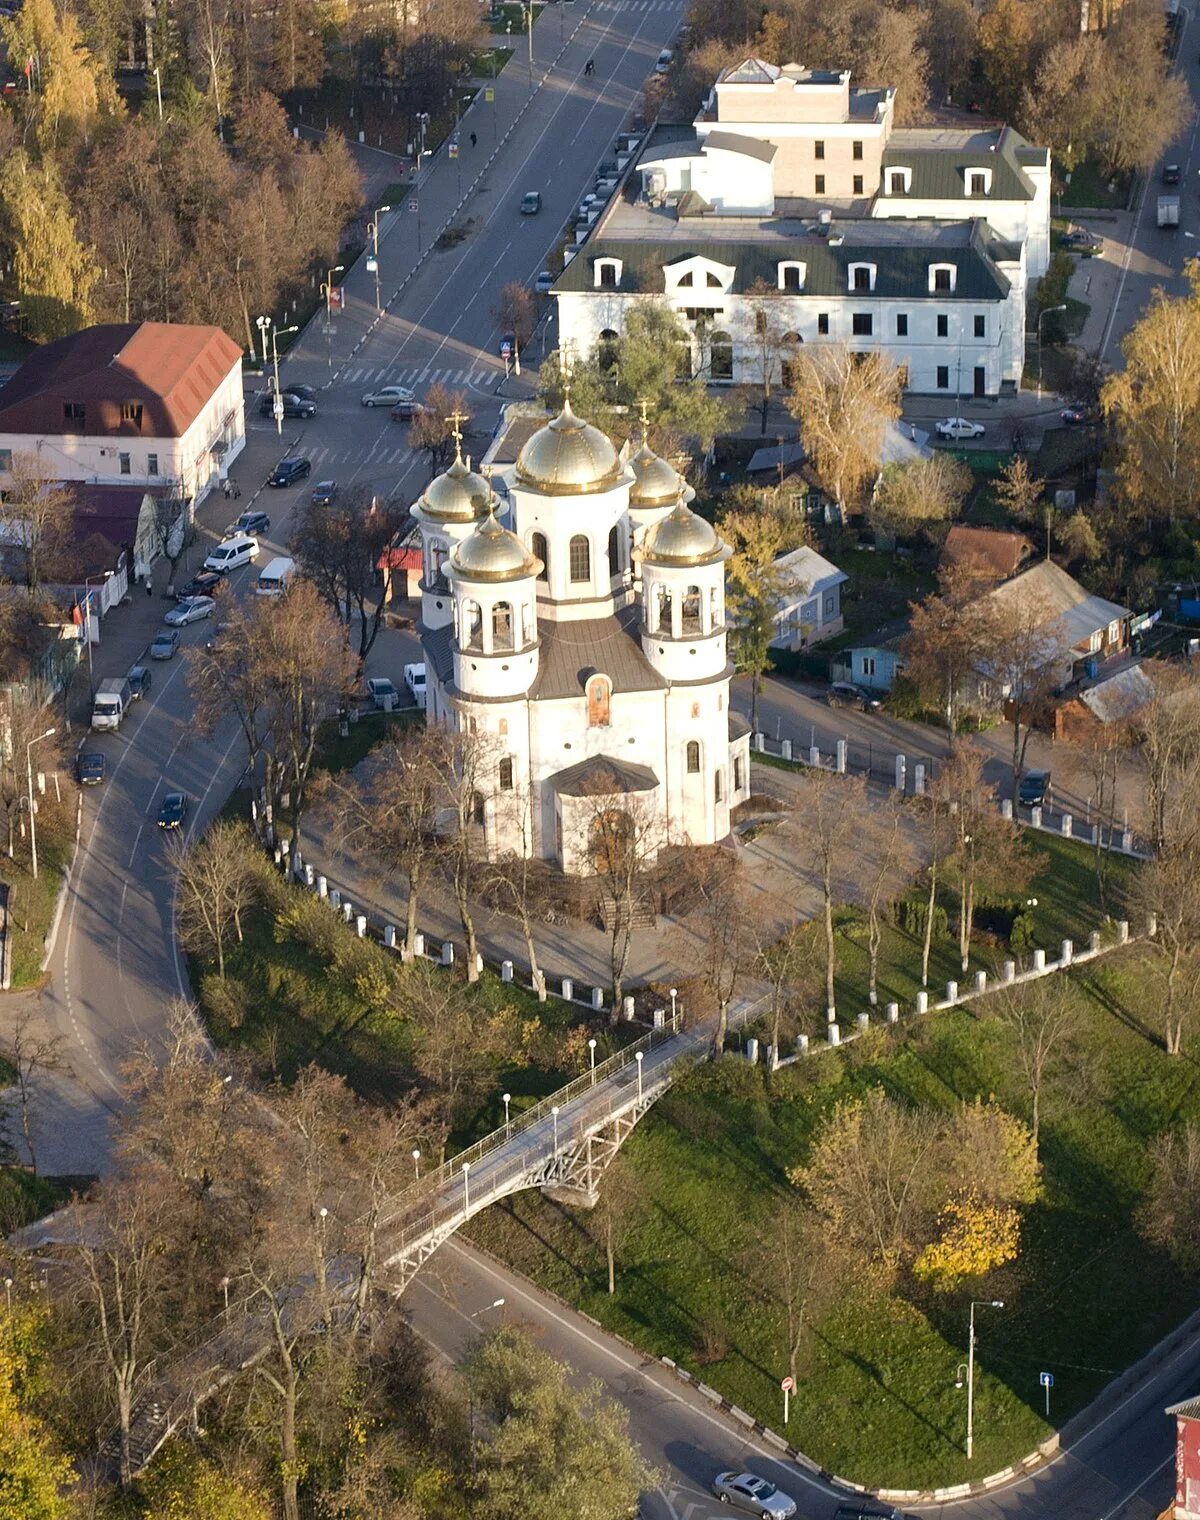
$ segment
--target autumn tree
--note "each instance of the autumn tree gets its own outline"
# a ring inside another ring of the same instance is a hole
[[[96,129],[103,116],[114,116],[119,110],[115,81],[84,43],[78,16],[73,10],[53,4],[54,0],[33,0],[0,22],[0,38],[9,59],[34,61],[29,90],[18,93],[15,104],[33,122],[38,142],[48,163],[56,152],[66,152]]]
[[[1062,977],[1044,977],[1019,988],[1004,988],[988,1001],[986,1008],[1009,1032],[1014,1043],[1017,1060],[1029,1093],[1031,1110],[1030,1127],[1035,1149],[1039,1142],[1042,1099],[1048,1080],[1061,1065],[1062,1060],[1082,1028],[1076,989],[1069,980]]]
[[[274,1508],[267,1493],[252,1476],[240,1474],[205,1458],[189,1443],[175,1439],[159,1454],[140,1485],[146,1520],[228,1520],[273,1520]]]
[[[752,399],[749,405],[759,414],[760,435],[765,437],[770,409],[777,387],[783,384],[783,371],[793,346],[791,329],[782,304],[783,292],[760,277],[756,279],[746,293],[746,313],[750,326],[747,349],[754,359],[754,383],[746,388]]]
[[[1178,299],[1156,290],[1150,305],[1121,343],[1125,364],[1104,383],[1101,400],[1104,411],[1115,423],[1118,441],[1117,477],[1124,499],[1147,521],[1193,517],[1200,494],[1200,263],[1192,259],[1186,267],[1191,293]]]
[[[1182,1271],[1193,1274],[1200,1270],[1200,1126],[1189,1119],[1178,1129],[1160,1134],[1153,1143],[1150,1181],[1137,1212],[1138,1228],[1144,1237],[1165,1252]]]
[[[911,607],[909,629],[902,645],[906,677],[914,684],[923,700],[942,714],[953,743],[980,677],[980,668],[996,653],[995,613],[992,604],[982,595],[974,575],[960,567],[951,566],[941,572],[939,591]]]
[[[950,454],[938,451],[927,458],[885,465],[868,511],[872,524],[892,535],[910,536],[921,530],[930,530],[959,516],[974,479],[970,467]]]
[[[639,1494],[657,1480],[641,1460],[630,1436],[627,1416],[604,1395],[598,1382],[569,1380],[567,1370],[520,1328],[506,1326],[480,1341],[469,1353],[462,1368],[472,1394],[477,1431],[473,1436],[473,1510],[480,1520],[506,1520],[518,1510],[527,1520],[560,1520],[564,1512],[585,1513],[594,1520],[623,1520],[636,1509]]]
[[[6,543],[18,549],[24,583],[31,596],[37,595],[44,583],[67,571],[68,546],[72,535],[74,499],[70,491],[48,473],[39,455],[19,452],[13,455],[10,468],[10,485],[0,500],[0,522],[5,532]]]
[[[60,1452],[52,1430],[38,1409],[38,1390],[47,1377],[51,1359],[49,1315],[42,1295],[25,1296],[19,1284],[14,1295],[10,1287],[0,1308],[0,1520],[69,1520],[75,1512],[71,1490],[77,1480],[69,1457]]]
[[[243,916],[260,897],[260,869],[256,846],[242,823],[229,819],[217,819],[199,839],[191,843],[182,832],[171,837],[167,854],[175,876],[177,924],[182,941],[190,948],[215,957],[219,977],[224,981],[226,948],[232,935],[240,945],[244,941]]]
[[[1153,860],[1144,865],[1135,878],[1130,891],[1130,902],[1143,913],[1157,918],[1157,931],[1151,946],[1156,950],[1161,970],[1161,1010],[1167,1054],[1181,1054],[1184,1034],[1193,1025],[1200,1010],[1200,903],[1192,886],[1200,866],[1200,835],[1195,828],[1173,834],[1160,846]]]
[[[1040,519],[1044,483],[1032,474],[1025,456],[1016,453],[1002,469],[992,486],[992,493],[999,508],[1012,521],[1027,525]]]
[[[1051,146],[1055,160],[1072,171],[1096,143],[1104,113],[1103,43],[1097,35],[1082,35],[1056,43],[1042,55],[1034,75],[1022,92],[1020,122],[1033,141]]]
[[[980,17],[977,29],[978,60],[998,115],[1011,119],[1015,117],[1019,108],[1022,83],[1029,78],[1035,36],[1031,10],[1020,0],[991,0]]]
[[[395,501],[383,500],[366,488],[353,487],[328,506],[304,499],[299,507],[290,547],[302,574],[313,583],[332,613],[344,623],[347,639],[357,625],[356,652],[360,674],[381,628],[389,583],[381,568],[386,556],[408,518],[407,510]]]
[[[758,732],[758,705],[764,675],[769,666],[781,601],[786,589],[798,590],[777,563],[783,554],[807,542],[807,529],[802,513],[780,492],[761,492],[724,514],[719,525],[722,536],[733,550],[726,572],[728,609],[733,625],[732,643],[738,669],[751,677],[751,731]]]
[[[790,369],[791,386],[787,406],[799,424],[801,439],[822,480],[843,512],[857,501],[866,485],[878,474],[887,429],[900,415],[900,372],[880,352],[858,353],[841,344],[805,347],[798,349]]]
[[[522,281],[511,281],[502,286],[493,314],[502,331],[512,334],[516,349],[513,359],[518,359],[532,337],[536,323],[536,309],[533,294]]]
[[[590,1216],[597,1224],[602,1235],[606,1262],[608,1295],[616,1295],[617,1257],[626,1241],[643,1221],[648,1205],[644,1176],[629,1159],[618,1153],[605,1171],[601,1180],[596,1205]]]
[[[927,57],[935,61],[936,71],[950,97],[957,96],[967,85],[976,50],[977,13],[969,0],[933,0],[925,9],[922,42]]]
[[[435,381],[428,388],[420,410],[416,412],[410,424],[408,436],[411,448],[426,453],[429,475],[431,479],[449,464],[455,449],[455,428],[462,426],[451,421],[456,414],[469,426],[470,413],[465,392],[458,390],[452,391],[440,381]]]
[[[1165,17],[1162,9],[1141,5],[1125,7],[1102,42],[1101,63],[1104,108],[1099,114],[1098,144],[1111,173],[1149,172],[1171,143],[1184,133],[1194,113],[1187,81],[1172,66],[1166,47]]]

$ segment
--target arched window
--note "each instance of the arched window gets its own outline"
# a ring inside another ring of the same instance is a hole
[[[709,608],[710,624],[710,629],[714,629],[720,626],[721,621],[720,604],[718,588],[714,586],[710,590],[710,604]]]
[[[615,577],[621,573],[620,554],[620,535],[618,525],[613,525],[608,536],[607,551],[610,578]]]
[[[693,740],[686,743],[686,770],[688,774],[698,774],[700,770],[700,746],[698,741]]]
[[[711,376],[714,381],[733,380],[733,345],[731,337],[726,331],[713,331],[711,338],[711,357],[710,362]]]
[[[718,769],[714,775],[714,798],[717,803],[721,803],[723,796],[723,787],[722,772]]]
[[[711,270],[706,272],[706,288],[722,288],[722,283],[719,277]]]
[[[672,634],[672,614],[671,595],[667,588],[659,586],[657,590],[658,609],[657,628],[660,633]]]
[[[485,799],[479,791],[473,791],[471,801],[471,821],[478,826],[483,827],[485,822]]]
[[[500,790],[512,790],[514,783],[514,762],[512,757],[503,757],[499,763],[499,784]]]
[[[608,727],[611,723],[611,705],[612,683],[606,675],[594,674],[587,681],[585,690],[586,694],[588,727]]]
[[[700,586],[687,586],[684,594],[682,606],[682,632],[694,634],[702,632],[702,621],[701,614],[702,598]]]
[[[677,284],[677,288],[691,288],[694,284],[693,271],[688,271],[679,277]]]
[[[482,647],[482,612],[479,604],[471,599],[463,602],[461,636],[466,647],[478,649]]]
[[[569,545],[569,574],[571,583],[584,583],[591,579],[590,556],[590,545],[586,536],[576,535],[571,538]]]
[[[430,571],[429,582],[432,589],[443,591],[449,590],[444,571],[444,566],[448,551],[448,546],[444,541],[434,540],[430,546]]]
[[[501,601],[493,605],[492,613],[492,627],[493,649],[500,651],[511,651],[514,647],[514,632],[513,611],[511,603]]]
[[[619,336],[617,332],[611,329],[601,330],[597,347],[597,361],[601,370],[606,372],[614,370],[617,366],[619,351]]]
[[[549,559],[547,541],[544,534],[535,531],[532,535],[531,542],[531,553],[543,563],[538,575],[538,579],[544,581],[548,580]]]
[[[534,629],[536,625],[532,610],[527,603],[522,603],[520,610],[521,618],[521,647],[526,647],[534,640]]]

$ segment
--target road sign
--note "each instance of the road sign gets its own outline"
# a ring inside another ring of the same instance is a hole
[[[1039,1375],[1039,1382],[1042,1387],[1049,1388],[1053,1386],[1054,1382],[1053,1376],[1050,1372],[1042,1371]]]
[[[485,103],[493,103],[495,98],[494,89],[490,84],[485,87]]]
[[[410,213],[417,213],[419,210],[419,203],[417,199],[414,198],[409,200],[407,208]]]
[[[459,155],[459,143],[451,141],[448,146],[448,154],[450,159],[457,159]]]
[[[378,269],[378,262],[374,256],[368,255],[365,264],[366,269],[368,273],[376,273]]]
[[[501,357],[508,359],[512,353],[511,344],[503,341],[500,347]]]
[[[790,1391],[795,1387],[795,1382],[793,1378],[789,1376],[782,1380],[781,1384],[781,1388],[785,1393]]]

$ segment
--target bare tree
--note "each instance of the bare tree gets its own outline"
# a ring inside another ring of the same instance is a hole
[[[629,1235],[640,1225],[646,1213],[648,1204],[644,1177],[628,1158],[618,1154],[604,1173],[592,1217],[597,1220],[603,1235],[606,1259],[608,1294],[614,1296],[616,1289],[616,1259]]]
[[[1138,1226],[1144,1237],[1165,1251],[1181,1270],[1194,1274],[1200,1267],[1200,1125],[1189,1119],[1181,1128],[1161,1135],[1153,1142],[1151,1179],[1137,1214]]]
[[[1042,1097],[1048,1079],[1067,1046],[1075,1039],[1082,1026],[1075,988],[1068,979],[1061,977],[1044,977],[1023,987],[1003,989],[987,1006],[1013,1034],[1018,1062],[1029,1091],[1031,1107],[1031,1128],[1035,1149],[1039,1143]]]
[[[788,1372],[796,1387],[801,1370],[801,1354],[817,1323],[843,1292],[852,1273],[850,1254],[841,1250],[810,1207],[792,1195],[783,1194],[770,1211],[770,1222],[746,1257],[746,1271],[783,1310],[784,1353]]]
[[[773,930],[761,925],[757,931],[757,951],[753,967],[755,975],[769,984],[771,1030],[771,1051],[768,1082],[781,1058],[781,1044],[785,1016],[793,1016],[818,998],[823,975],[817,938],[800,928],[792,929],[776,940]]]
[[[74,503],[71,493],[46,471],[38,454],[15,452],[10,463],[10,486],[0,499],[0,526],[4,529],[6,541],[20,552],[24,583],[31,595],[37,593],[45,581],[52,579],[66,568],[65,561],[71,537]]]
[[[188,947],[205,951],[216,957],[218,976],[224,981],[226,947],[231,933],[240,945],[243,941],[242,916],[258,898],[260,874],[256,849],[243,824],[219,818],[198,841],[191,843],[180,833],[169,840],[168,856],[177,884],[177,919],[180,936]]]
[[[981,652],[985,671],[997,684],[1004,698],[1004,711],[1013,731],[1010,761],[1010,798],[1015,812],[1028,743],[1036,724],[1047,721],[1051,700],[1059,684],[1056,657],[1064,639],[1061,620],[1049,614],[1045,601],[1017,587],[993,612],[988,638],[991,647]]]
[[[510,281],[503,286],[493,314],[502,331],[513,335],[518,355],[523,352],[532,336],[536,320],[536,309],[533,294],[522,281]]]
[[[34,1120],[41,1097],[44,1081],[65,1069],[66,1063],[62,1049],[62,1036],[45,1035],[37,1031],[34,1014],[27,1010],[17,1013],[7,1044],[6,1056],[14,1071],[21,1130],[32,1171],[36,1174],[38,1169],[34,1132]]]
[[[536,858],[533,851],[533,790],[526,785],[495,793],[497,834],[511,839],[515,831],[519,846],[498,856],[486,866],[485,881],[492,895],[520,924],[533,985],[540,1002],[546,999],[546,981],[539,965],[533,929],[535,923],[543,920],[546,910],[562,892],[555,889],[553,874],[546,863]]]
[[[969,570],[954,567],[942,573],[940,592],[911,607],[909,631],[903,643],[906,676],[914,682],[923,699],[943,714],[953,743],[957,737],[963,714],[980,679],[980,672],[994,656],[997,645],[994,608],[980,593],[979,583]]]
[[[430,479],[449,464],[454,451],[455,432],[462,422],[469,423],[470,413],[465,392],[447,388],[441,381],[436,381],[428,387],[422,407],[414,416],[409,428],[408,438],[412,449],[426,452]]]
[[[1175,833],[1190,831],[1196,781],[1200,778],[1200,683],[1190,670],[1156,661],[1148,667],[1155,689],[1155,697],[1132,721],[1140,758],[1146,770],[1146,787],[1151,837],[1155,848],[1161,850]]]
[[[1194,830],[1186,834],[1179,832],[1160,848],[1155,858],[1140,870],[1133,882],[1130,894],[1131,902],[1145,913],[1155,915],[1158,931],[1152,943],[1163,962],[1162,1013],[1167,1054],[1180,1055],[1185,1028],[1195,1014],[1197,997],[1200,992],[1200,898],[1193,887],[1200,867],[1200,834]]]
[[[749,389],[753,399],[749,404],[759,415],[761,436],[765,437],[770,409],[776,388],[784,383],[782,370],[787,358],[793,352],[794,338],[786,321],[781,318],[783,292],[759,277],[746,293],[746,312],[751,324],[747,347],[754,360],[755,384]]]
[[[868,919],[869,1001],[873,1007],[878,1004],[878,966],[883,930],[882,911],[911,880],[916,867],[915,843],[909,828],[909,821],[902,802],[890,793],[882,807],[869,815],[867,835],[863,842],[863,853],[874,856],[866,896]]]
[[[747,881],[738,863],[713,854],[710,868],[696,882],[698,905],[688,916],[688,930],[699,935],[699,946],[692,949],[700,982],[717,1015],[711,1049],[712,1058],[717,1059],[724,1053],[728,1024],[728,1009],[740,977],[753,955],[752,926],[753,918]]]
[[[494,767],[494,741],[482,736],[445,730],[445,742],[433,752],[440,785],[453,819],[451,828],[439,830],[439,863],[453,891],[465,942],[468,981],[474,982],[479,976],[479,956],[473,902],[477,890],[480,864],[487,856],[487,799]]]
[[[954,831],[950,805],[951,797],[940,777],[935,779],[928,792],[924,812],[926,826],[924,836],[928,862],[926,869],[927,891],[923,929],[922,954],[922,988],[928,988],[929,969],[940,873],[954,843]]]

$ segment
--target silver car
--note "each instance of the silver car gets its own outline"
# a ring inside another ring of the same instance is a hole
[[[411,403],[415,399],[413,391],[398,385],[390,385],[362,394],[361,404],[366,407],[395,406],[400,403]]]
[[[717,1475],[712,1484],[712,1491],[720,1500],[758,1516],[766,1517],[770,1520],[792,1520],[798,1510],[795,1501],[766,1480],[750,1472],[725,1471]]]

